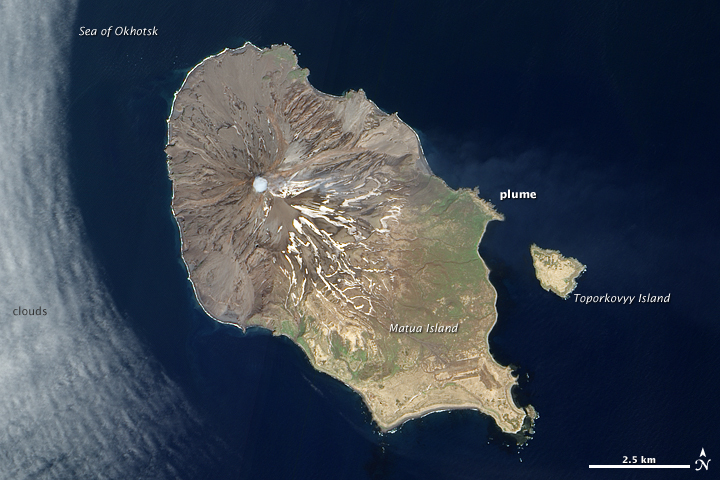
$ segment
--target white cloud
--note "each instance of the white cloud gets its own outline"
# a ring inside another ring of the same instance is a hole
[[[142,348],[113,305],[82,242],[82,228],[71,199],[65,163],[64,101],[69,44],[75,2],[57,2],[13,0],[4,2],[0,10],[0,126],[0,478],[174,478],[192,472],[183,460],[190,432],[201,428],[178,387],[173,384]],[[13,315],[16,307],[45,309],[47,315]],[[194,450],[194,460],[204,453]]]

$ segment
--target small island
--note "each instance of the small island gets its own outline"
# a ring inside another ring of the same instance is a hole
[[[291,339],[303,350],[314,367],[347,384],[361,395],[381,430],[395,429],[405,421],[435,411],[461,408],[478,410],[492,417],[505,433],[529,432],[535,415],[533,408],[516,406],[511,390],[518,384],[511,367],[498,364],[491,355],[487,338],[497,319],[496,294],[477,248],[489,221],[503,219],[491,205],[470,189],[453,190],[431,172],[415,132],[395,115],[383,112],[359,90],[338,97],[319,92],[308,81],[308,70],[299,67],[293,50],[287,44],[261,49],[249,44],[208,57],[190,71],[174,100],[168,124],[167,160],[173,187],[172,211],[180,230],[182,255],[198,302],[213,319],[242,328],[260,326]]]
[[[537,245],[533,244],[530,248],[536,275],[542,287],[547,291],[551,291],[566,300],[577,285],[576,279],[586,270],[586,266],[582,264],[575,258],[566,258],[558,251],[539,248]]]

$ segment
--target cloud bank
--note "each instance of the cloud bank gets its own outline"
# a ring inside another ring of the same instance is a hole
[[[0,9],[0,91],[0,295],[0,478],[188,478],[195,475],[186,455],[192,438],[202,427],[179,389],[166,377],[123,322],[99,278],[87,248],[83,244],[82,226],[72,201],[66,168],[64,113],[70,38],[76,2],[9,0]],[[192,464],[197,465],[212,455],[209,448],[193,449]]]

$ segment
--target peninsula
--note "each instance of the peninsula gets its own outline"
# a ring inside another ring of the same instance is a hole
[[[582,264],[575,258],[565,258],[559,251],[542,249],[533,243],[530,249],[533,260],[536,276],[544,290],[551,291],[566,300],[577,286],[576,279],[586,270],[586,266]]]
[[[478,245],[488,222],[503,218],[472,189],[453,190],[430,171],[416,133],[396,116],[384,113],[360,91],[350,91],[338,98],[312,88],[292,49],[286,45],[260,49],[249,43],[240,48],[225,51],[205,59],[190,71],[174,100],[168,124],[167,162],[173,188],[172,209],[181,234],[183,258],[198,301],[211,318],[243,328],[260,326],[291,338],[304,350],[313,366],[350,386],[361,395],[381,430],[392,430],[407,420],[443,409],[476,409],[492,417],[503,432],[528,432],[534,417],[533,407],[518,408],[511,395],[517,380],[509,367],[498,364],[489,353],[488,336],[496,321],[496,293],[488,278],[488,270],[478,253]]]

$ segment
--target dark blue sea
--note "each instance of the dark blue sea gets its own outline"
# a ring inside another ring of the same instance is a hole
[[[720,267],[719,243],[720,79],[720,11],[716,2],[539,2],[505,0],[448,4],[412,1],[144,1],[79,2],[71,51],[68,121],[71,179],[91,252],[121,316],[154,358],[158,370],[181,388],[201,425],[155,465],[168,465],[165,478],[242,479],[472,479],[683,478],[713,474],[694,471],[701,449],[720,466],[720,444],[717,434]],[[497,361],[515,366],[520,377],[517,402],[534,406],[540,415],[531,441],[519,448],[478,411],[441,412],[407,423],[394,433],[380,434],[358,395],[336,380],[315,371],[296,344],[260,330],[242,331],[215,323],[197,306],[180,257],[178,231],[170,212],[171,187],[165,164],[166,121],[174,94],[189,69],[207,56],[248,41],[262,47],[286,42],[295,49],[314,86],[333,95],[360,88],[383,110],[396,113],[419,133],[431,168],[452,187],[476,187],[507,219],[490,224],[480,247],[498,294],[499,320],[489,339]],[[533,243],[579,259],[587,268],[575,293],[586,295],[672,295],[670,304],[586,305],[543,291],[535,278],[528,247]],[[658,464],[692,464],[689,470],[590,470],[589,464],[620,464],[624,456],[654,458]],[[157,37],[82,37],[79,27],[103,29],[109,26],[157,27]],[[500,191],[536,191],[537,200],[499,200]],[[152,399],[153,390],[136,393]]]

